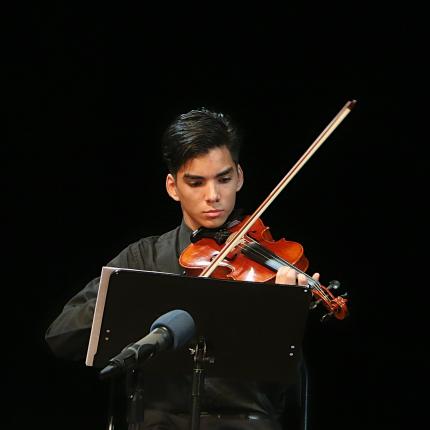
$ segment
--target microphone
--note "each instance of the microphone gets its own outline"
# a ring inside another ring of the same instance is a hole
[[[151,358],[158,353],[164,350],[173,349],[178,349],[187,343],[194,336],[195,330],[195,324],[193,319],[189,313],[183,310],[173,310],[161,316],[154,321],[150,328],[150,333],[138,341],[127,346],[117,355],[109,360],[109,364],[98,374],[102,380],[108,376],[114,376],[124,371],[135,367],[142,362]]]

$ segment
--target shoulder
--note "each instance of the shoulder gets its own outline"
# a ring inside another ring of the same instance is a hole
[[[123,267],[141,270],[159,270],[159,262],[160,256],[166,253],[166,250],[176,251],[176,244],[180,226],[163,234],[144,237],[130,244],[116,257],[108,264],[118,267]]]
[[[159,235],[148,236],[140,239],[137,241],[129,245],[130,250],[137,252],[141,250],[156,249],[167,245],[177,241],[178,236],[180,227],[179,225],[178,227],[163,234]]]

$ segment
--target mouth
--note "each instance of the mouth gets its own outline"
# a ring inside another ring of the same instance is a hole
[[[205,211],[204,214],[206,217],[211,218],[216,218],[220,216],[224,211],[220,209],[218,210],[213,210]]]

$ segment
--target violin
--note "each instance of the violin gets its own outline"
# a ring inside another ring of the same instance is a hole
[[[338,319],[343,319],[347,316],[346,295],[335,297],[330,290],[337,289],[340,285],[338,281],[332,281],[327,288],[306,273],[309,266],[309,262],[300,243],[284,239],[274,240],[270,231],[269,227],[265,226],[261,219],[257,219],[242,240],[219,264],[212,274],[213,278],[255,282],[273,282],[278,269],[283,266],[288,266],[305,275],[312,293],[314,300],[310,305],[313,310],[320,302],[330,311],[322,316],[323,320],[330,316],[334,316]],[[204,269],[208,267],[224,246],[239,229],[250,219],[248,215],[241,220],[237,219],[229,222],[219,229],[213,229],[199,228],[192,233],[191,243],[180,255],[179,262],[189,276],[199,276]]]
[[[201,228],[193,232],[190,245],[180,254],[179,263],[190,276],[208,277],[212,275],[216,278],[256,282],[271,282],[276,276],[277,270],[283,266],[289,266],[306,277],[314,299],[310,307],[315,309],[321,302],[328,311],[321,320],[334,316],[341,321],[348,315],[346,294],[335,297],[331,290],[336,290],[339,286],[339,281],[333,281],[326,287],[306,273],[309,263],[301,244],[284,239],[274,240],[268,227],[264,225],[261,219],[261,215],[314,153],[352,109],[357,101],[353,100],[347,102],[339,112],[287,174],[256,210],[253,214],[240,219],[234,219],[218,229],[211,229]]]

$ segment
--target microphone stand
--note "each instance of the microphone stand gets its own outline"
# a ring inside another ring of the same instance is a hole
[[[190,349],[192,355],[194,355],[194,363],[192,383],[192,404],[191,417],[190,430],[200,430],[200,401],[202,390],[204,387],[204,364],[208,363],[212,364],[215,361],[213,357],[207,357],[206,354],[207,351],[205,339],[201,337],[195,347],[195,349]]]
[[[114,430],[114,407],[115,387],[115,381],[116,380],[112,379],[109,382],[109,386],[108,391],[109,389],[108,398],[108,423],[107,430]]]
[[[143,400],[144,396],[143,381],[143,370],[138,368],[127,371],[126,378],[127,403],[128,411],[127,413],[129,429],[131,430],[139,428],[140,424],[144,422],[144,404]]]
[[[115,430],[119,428],[127,427],[130,430],[137,429],[140,423],[144,421],[143,400],[142,375],[140,369],[131,369],[125,372],[124,386],[119,387],[120,381],[117,375],[109,375],[108,386],[108,402],[107,425],[106,430]],[[118,388],[125,388],[125,397],[118,398]]]

